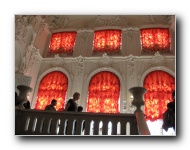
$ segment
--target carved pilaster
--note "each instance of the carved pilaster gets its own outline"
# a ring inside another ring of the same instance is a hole
[[[129,71],[127,71],[129,75],[130,80],[131,79],[134,77],[135,71],[135,59],[133,55],[131,55],[128,57],[128,61],[127,70]]]
[[[80,55],[77,59],[78,63],[77,69],[76,72],[77,79],[81,78],[80,77],[84,72],[84,66],[85,58]]]

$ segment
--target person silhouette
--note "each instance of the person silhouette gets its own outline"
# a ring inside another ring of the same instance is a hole
[[[168,129],[169,128],[173,128],[175,132],[175,89],[172,93],[172,101],[167,104],[167,109],[163,114],[163,124],[162,126],[163,128],[167,133]]]
[[[80,93],[76,92],[73,94],[73,99],[69,99],[67,102],[66,107],[65,105],[65,110],[63,111],[71,111],[78,112],[78,109],[76,101],[78,101],[80,98]]]
[[[55,107],[57,103],[57,100],[53,99],[51,102],[51,104],[46,106],[45,109],[46,110],[52,111],[56,111]]]
[[[82,106],[78,106],[78,112],[82,112],[83,111],[83,107]]]

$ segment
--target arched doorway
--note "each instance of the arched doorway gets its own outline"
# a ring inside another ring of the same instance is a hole
[[[120,83],[119,79],[114,73],[107,71],[103,71],[94,75],[91,79],[89,83],[88,92],[87,108],[87,112],[94,112],[113,113],[118,113],[119,111],[119,107],[120,89]]]
[[[163,114],[166,110],[167,109],[167,105],[171,100],[172,102],[172,93],[175,89],[175,78],[167,72],[159,70],[158,70],[150,72],[146,77],[145,77],[143,85],[146,89],[147,91],[144,95],[144,100],[145,104],[144,107],[144,111],[148,125],[149,125],[150,130],[154,131],[156,133],[150,133],[153,134],[163,134],[158,132],[164,132],[160,130],[157,130],[162,128],[162,124]],[[155,130],[152,128],[158,128]]]
[[[45,75],[42,79],[40,83],[37,95],[37,99],[36,102],[34,110],[35,109],[40,110],[44,110],[45,106],[49,104],[50,104],[52,99],[56,99],[57,101],[56,110],[65,108],[64,107],[65,102],[68,86],[68,80],[67,76],[63,73],[59,71],[54,71]]]

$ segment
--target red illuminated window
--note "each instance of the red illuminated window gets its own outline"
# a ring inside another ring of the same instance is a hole
[[[67,91],[68,87],[68,80],[66,76],[66,75],[61,72],[57,71],[53,72],[52,72],[43,77],[43,78],[40,83],[38,91],[37,98],[35,106],[35,109],[40,110],[44,110],[45,106],[50,104],[52,99],[56,99],[57,101],[56,110],[61,109],[65,108],[64,107],[66,96]]]
[[[140,33],[141,35],[141,42],[142,50],[145,51],[149,52],[162,51],[169,51],[170,49],[170,38],[169,29],[167,28],[151,28],[147,29],[141,29]]]
[[[87,112],[94,112],[113,113],[117,113],[119,112],[118,108],[120,95],[120,82],[117,76],[114,74],[110,72],[106,71],[102,72],[101,72],[93,76],[89,84],[88,93]]]
[[[71,54],[73,53],[73,49],[75,44],[76,36],[76,32],[63,32],[59,33],[53,33],[51,39],[49,49],[50,47],[50,53],[59,54],[64,53]]]
[[[120,51],[121,41],[121,30],[102,30],[98,31],[95,31],[94,34],[94,40],[93,47],[94,47],[93,51],[96,52],[118,52]]]
[[[157,119],[161,119],[163,118],[163,114],[167,108],[167,104],[172,101],[172,93],[175,89],[175,78],[169,74],[163,71],[153,71],[146,76],[144,82],[144,87],[145,87],[147,91],[144,95],[145,108],[144,106],[145,111],[146,119],[152,121],[156,121]]]

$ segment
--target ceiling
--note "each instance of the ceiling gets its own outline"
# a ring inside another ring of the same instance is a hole
[[[56,30],[60,30],[68,28],[81,29],[90,29],[100,27],[105,27],[118,26],[123,28],[127,28],[131,27],[135,28],[135,27],[139,28],[146,25],[158,25],[158,24],[162,25],[166,25],[171,27],[173,26],[174,28],[175,20],[175,16],[173,15],[42,15],[41,17],[43,20],[48,26],[51,32],[55,32]]]

